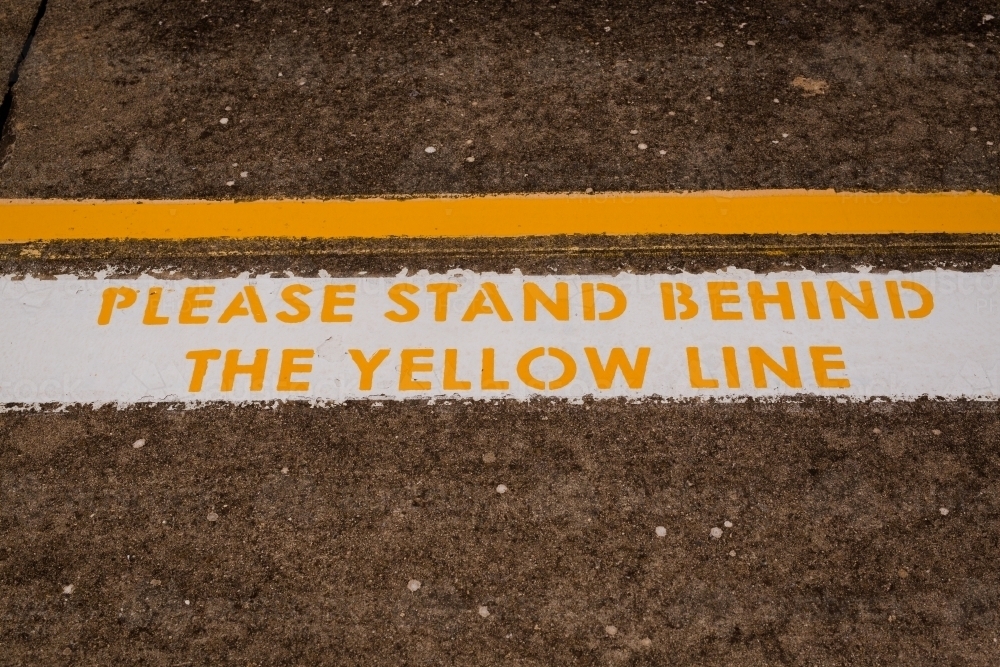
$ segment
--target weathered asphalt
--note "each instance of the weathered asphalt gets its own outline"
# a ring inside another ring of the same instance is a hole
[[[712,2],[411,2],[355,2],[214,0],[193,5],[185,0],[51,0],[18,85],[0,184],[0,197],[234,197],[550,191],[690,190],[805,187],[856,190],[1000,190],[1000,66],[996,22],[983,16],[1000,14],[993,0],[871,3],[777,1],[755,8]]]
[[[998,663],[1000,423],[997,405],[939,401],[848,403],[807,400],[772,403],[410,403],[126,409],[80,407],[0,414],[0,660],[11,665],[191,664],[992,665]],[[772,3],[756,10],[709,3],[366,3],[206,2],[50,1],[20,75],[0,159],[0,197],[229,197],[786,187],[1000,191],[996,147],[1000,106],[995,7],[986,2]],[[74,241],[0,246],[0,273],[92,275],[111,266],[121,276],[169,266],[179,276],[215,277],[272,271],[341,275],[460,268],[538,273],[808,268],[818,270],[953,268],[978,271],[1000,263],[997,237],[932,235],[908,237],[577,237],[441,240]],[[791,83],[800,76],[827,84],[811,97]]]
[[[23,46],[28,37],[37,9],[38,3],[31,0],[5,0],[0,9],[0,87],[0,95],[6,95],[9,74],[13,72]]]

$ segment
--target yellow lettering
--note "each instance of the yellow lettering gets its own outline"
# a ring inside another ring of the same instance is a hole
[[[524,295],[524,321],[535,321],[537,317],[537,307],[540,303],[557,321],[568,321],[570,316],[569,287],[566,282],[558,282],[555,287],[556,295],[555,300],[550,299],[538,285],[534,283],[526,282],[523,287]]]
[[[502,321],[512,321],[513,319],[495,284],[490,282],[484,282],[480,287],[462,318],[462,321],[471,322],[479,315],[492,314],[497,314]],[[487,298],[491,305],[486,305]]]
[[[547,351],[549,355],[559,360],[563,366],[563,371],[561,375],[548,383],[548,390],[557,390],[569,385],[575,377],[577,370],[577,366],[573,357],[561,349],[549,347]],[[517,364],[517,374],[524,384],[535,389],[542,390],[546,389],[546,383],[536,378],[530,371],[530,366],[533,361],[545,355],[545,348],[539,347],[531,350],[523,355]]]
[[[211,299],[198,299],[199,296],[215,294],[215,286],[193,286],[186,288],[182,302],[178,320],[179,324],[206,324],[210,318],[206,315],[195,315],[194,310],[211,307],[213,303]]]
[[[495,377],[495,350],[492,348],[484,348],[482,352],[482,362],[481,385],[482,390],[505,390],[509,388],[509,381],[503,380],[497,380]]]
[[[722,347],[722,353],[727,384],[728,388],[739,388],[740,384],[739,371],[736,358],[736,352],[734,347]]]
[[[431,293],[435,294],[435,321],[442,322],[446,321],[448,309],[448,296],[458,290],[459,286],[453,283],[434,283],[426,285],[426,290]]]
[[[650,351],[650,347],[640,347],[637,353],[636,362],[634,367],[630,362],[624,350],[619,347],[613,348],[609,355],[607,364],[602,363],[597,349],[592,347],[585,347],[584,350],[597,385],[599,389],[611,389],[617,372],[620,370],[627,385],[630,389],[641,389],[643,384]]]
[[[713,320],[739,320],[743,319],[743,313],[728,311],[724,309],[725,304],[738,304],[741,298],[736,294],[725,294],[722,292],[735,291],[737,288],[737,283],[733,281],[724,281],[720,282],[712,281],[707,284],[711,314]]]
[[[311,373],[313,364],[305,364],[295,363],[299,359],[310,359],[314,357],[314,349],[283,349],[277,385],[277,391],[297,391],[304,392],[309,390],[309,381],[293,381],[292,374],[297,373]]]
[[[430,372],[434,369],[431,363],[416,362],[417,358],[433,357],[433,349],[403,349],[401,355],[399,390],[403,391],[420,390],[428,390],[432,387],[429,381],[414,379],[413,374],[419,372]]]
[[[814,283],[807,281],[802,283],[802,288],[806,309],[808,319],[820,319],[821,315],[819,307],[817,292]]]
[[[685,283],[679,283],[665,282],[660,284],[661,290],[661,296],[664,318],[666,320],[677,320],[676,304],[684,306],[684,311],[679,316],[681,320],[691,319],[697,315],[699,309],[697,303],[693,299],[693,289]],[[677,293],[675,298],[675,289]]]
[[[699,348],[695,347],[689,347],[686,349],[690,383],[692,388],[719,388],[719,381],[711,378],[705,378],[701,367]]]
[[[846,319],[844,300],[851,305],[867,319],[878,319],[877,309],[871,281],[860,281],[859,285],[861,293],[861,298],[855,295],[848,289],[836,281],[827,281],[827,288],[834,319]]]
[[[189,386],[189,392],[201,392],[204,380],[208,367],[209,360],[217,360],[221,358],[221,350],[214,349],[208,350],[194,350],[187,353],[186,358],[195,361]]]
[[[337,307],[345,307],[352,306],[355,300],[353,296],[340,296],[343,294],[354,294],[356,291],[356,285],[352,284],[341,284],[337,285],[327,285],[324,289],[324,298],[321,313],[321,322],[348,322],[352,321],[352,314],[348,313],[336,313]]]
[[[360,373],[359,390],[368,391],[372,389],[374,373],[383,361],[390,355],[390,349],[383,349],[379,350],[372,355],[371,359],[367,359],[362,351],[357,349],[348,350],[350,356],[358,368]]]
[[[765,369],[769,370],[788,386],[794,388],[801,388],[802,384],[798,368],[796,353],[794,347],[783,347],[784,365],[783,367],[760,347],[749,347],[749,354],[750,362],[755,388],[768,388]]]
[[[232,318],[252,315],[255,321],[259,323],[265,323],[267,319],[258,295],[254,286],[246,286],[242,291],[238,292],[219,318],[219,323],[228,323]]]
[[[246,374],[250,376],[250,391],[262,391],[269,349],[256,349],[254,360],[251,364],[241,365],[238,360],[242,350],[234,349],[226,352],[222,374],[221,391],[233,391],[236,374]]]
[[[830,378],[828,374],[830,370],[846,370],[846,365],[844,361],[839,359],[835,360],[825,358],[833,355],[842,356],[841,347],[810,347],[809,349],[815,377],[818,386],[822,388],[845,388],[850,387],[850,381],[846,378]]]
[[[111,287],[104,290],[102,296],[102,304],[98,319],[98,325],[106,325],[110,323],[112,313],[115,307],[122,309],[130,307],[136,302],[137,296],[136,290],[126,287]]]
[[[778,292],[774,294],[765,294],[761,281],[751,281],[748,285],[748,293],[755,319],[761,320],[766,319],[766,305],[771,304],[779,305],[781,310],[782,318],[786,320],[794,319],[794,310],[789,283],[785,281],[777,282],[775,286]]]
[[[444,359],[443,389],[451,391],[458,390],[471,390],[472,382],[457,379],[458,349],[446,349]]]
[[[148,296],[143,318],[143,324],[148,325],[163,325],[168,323],[169,317],[158,315],[158,310],[162,295],[163,287],[151,287],[148,291]]]
[[[385,312],[385,317],[394,322],[407,322],[415,320],[419,314],[419,306],[408,298],[405,294],[414,294],[419,292],[419,288],[411,284],[402,283],[391,286],[388,293],[389,298],[395,303],[403,307],[403,313],[392,311]]]
[[[281,299],[292,308],[293,312],[287,312],[283,311],[276,314],[278,320],[285,323],[299,323],[305,321],[310,316],[310,306],[296,295],[300,294],[305,295],[311,293],[312,289],[306,285],[300,284],[294,284],[285,287],[281,293]]]

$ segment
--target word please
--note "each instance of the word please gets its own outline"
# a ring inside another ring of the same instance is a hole
[[[849,312],[868,319],[878,319],[888,311],[894,319],[917,319],[926,317],[935,309],[932,291],[914,281],[885,280],[880,286],[869,280],[858,280],[855,287],[836,280],[762,283],[719,280],[700,283],[696,287],[684,282],[660,282],[658,295],[664,320],[688,320],[700,317],[718,320],[766,319],[774,316],[783,319],[846,319]],[[518,291],[520,311],[513,310],[510,288],[505,296],[494,282],[465,286],[450,282],[430,283],[422,287],[406,282],[393,284],[385,293],[370,296],[388,302],[382,316],[391,323],[406,323],[422,318],[440,322],[451,321],[472,322],[482,318],[511,323],[517,317],[528,323],[544,318],[569,322],[573,317],[587,321],[609,321],[623,316],[630,302],[624,289],[610,283],[580,282],[572,295],[570,282],[556,281],[549,291],[529,280]],[[264,324],[272,318],[289,325],[316,319],[324,323],[348,323],[354,321],[357,284],[324,284],[320,290],[301,283],[283,286],[269,317],[256,287],[250,284],[219,300],[214,285],[187,286],[180,294],[158,285],[146,289],[141,321],[145,325],[229,323],[240,318]],[[123,286],[104,289],[97,321],[99,325],[110,325],[114,311],[129,309],[139,303],[140,290]]]

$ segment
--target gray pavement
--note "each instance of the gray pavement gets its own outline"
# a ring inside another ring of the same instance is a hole
[[[582,405],[540,400],[534,403],[361,403],[321,409],[295,405],[196,410],[84,408],[62,413],[0,415],[0,643],[6,665],[438,665],[996,665],[1000,658],[997,638],[1000,572],[996,566],[1000,424],[997,404],[797,402],[729,405],[604,401]]]
[[[22,47],[27,39],[38,8],[38,3],[33,0],[3,0],[0,4],[0,95],[6,95],[9,74],[13,72],[18,59],[21,55]]]
[[[0,174],[0,197],[234,197],[546,191],[808,188],[1000,191],[1000,48],[993,0],[857,4],[844,2],[775,2],[755,8],[709,2],[545,3],[240,1],[51,0],[18,88],[11,146]]]
[[[403,665],[997,665],[1000,417],[997,404],[934,401],[847,403],[806,399],[775,402],[397,403],[375,404],[102,408],[0,413],[0,662],[13,665]],[[989,2],[771,3],[764,9],[709,3],[442,3],[423,0],[334,3],[51,0],[19,79],[0,159],[0,197],[234,197],[787,187],[999,191],[1000,83],[995,5]],[[539,273],[748,269],[909,270],[943,266],[969,271],[1000,265],[1000,241],[994,236],[549,237],[532,239],[103,241],[0,245],[0,273],[89,276],[113,266],[119,276],[168,267],[174,276],[215,277],[288,270],[300,275],[382,275],[454,268]]]

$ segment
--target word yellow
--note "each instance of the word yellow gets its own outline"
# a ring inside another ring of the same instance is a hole
[[[562,349],[537,347],[523,354],[516,365],[516,376],[525,386],[539,390],[557,390],[567,386],[576,379],[578,368],[575,358]],[[639,347],[633,363],[622,348],[613,348],[604,361],[596,348],[586,346],[584,353],[595,383],[599,389],[610,389],[619,372],[630,389],[642,389],[650,352],[649,347]],[[241,362],[242,350],[232,349],[225,352],[221,374],[220,391],[233,391],[237,376],[248,375],[250,392],[263,391],[270,353],[269,349],[257,349],[249,363]],[[434,370],[433,359],[436,353],[433,349],[418,348],[400,350],[398,386],[399,391],[426,391],[432,388],[431,374]],[[309,382],[301,376],[312,372],[312,364],[300,361],[314,358],[314,349],[284,349],[281,354],[276,390],[282,392],[304,392],[309,390]],[[359,390],[372,391],[375,373],[391,353],[391,349],[380,349],[369,355],[358,349],[349,349],[348,354],[359,370]],[[219,348],[189,351],[185,357],[194,362],[189,387],[190,392],[202,392],[211,361],[223,360],[223,352]],[[443,356],[443,380],[440,388],[447,391],[472,390],[472,381],[459,378],[459,354],[457,349],[445,349]],[[510,389],[510,381],[497,377],[495,366],[495,349],[486,347],[481,354],[479,386],[481,390],[503,391]],[[533,362],[547,355],[561,362],[562,370],[559,376],[548,380],[537,377],[532,368]]]

